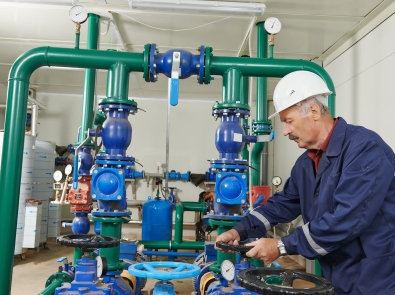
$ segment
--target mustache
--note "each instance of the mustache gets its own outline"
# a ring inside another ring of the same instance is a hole
[[[294,140],[298,139],[298,137],[291,135],[288,136],[289,140]]]

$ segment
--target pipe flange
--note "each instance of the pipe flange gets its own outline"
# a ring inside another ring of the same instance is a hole
[[[222,110],[224,109],[231,110],[243,111],[242,110],[248,111],[248,117],[249,115],[250,107],[248,104],[234,103],[221,103],[217,101],[216,101],[212,108],[213,111]]]
[[[158,54],[158,48],[156,44],[155,43],[151,44],[151,45],[149,57],[149,81],[151,82],[155,82],[158,80],[156,70],[155,56]]]
[[[199,70],[198,79],[197,79],[199,84],[203,84],[205,76],[204,77],[204,72],[205,66],[204,68],[205,62],[205,48],[202,44],[202,46],[200,46],[199,51],[200,56],[199,57]]]
[[[210,71],[211,57],[213,56],[212,51],[213,50],[212,47],[207,47],[205,48],[205,52],[204,59],[205,57],[204,78],[204,84],[210,84],[210,81],[215,79],[212,76],[211,78]]]
[[[143,77],[144,78],[146,82],[150,82],[149,75],[149,57],[151,44],[147,44],[144,46],[143,59],[143,66],[144,70]]]

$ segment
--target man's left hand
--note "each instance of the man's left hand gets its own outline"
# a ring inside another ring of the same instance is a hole
[[[258,240],[247,244],[244,246],[255,246],[251,250],[246,253],[247,256],[253,258],[261,260],[268,264],[280,257],[277,245],[278,245],[278,241],[277,239],[267,238],[262,238]]]

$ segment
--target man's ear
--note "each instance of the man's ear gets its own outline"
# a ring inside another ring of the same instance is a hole
[[[321,111],[319,106],[317,104],[313,103],[310,107],[310,111],[312,115],[314,120],[318,120],[319,119],[321,115]]]

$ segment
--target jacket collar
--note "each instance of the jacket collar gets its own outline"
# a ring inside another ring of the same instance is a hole
[[[347,126],[347,122],[341,117],[338,117],[338,121],[334,129],[330,140],[326,150],[325,153],[327,157],[333,156],[337,156],[340,154],[343,144],[346,133]],[[304,154],[305,158],[309,157],[308,156],[308,151],[306,150]]]
[[[330,157],[331,156],[337,156],[340,154],[343,144],[346,135],[347,123],[343,118],[339,117],[338,116],[338,121],[336,125],[331,138],[328,145],[326,152],[326,156]]]

